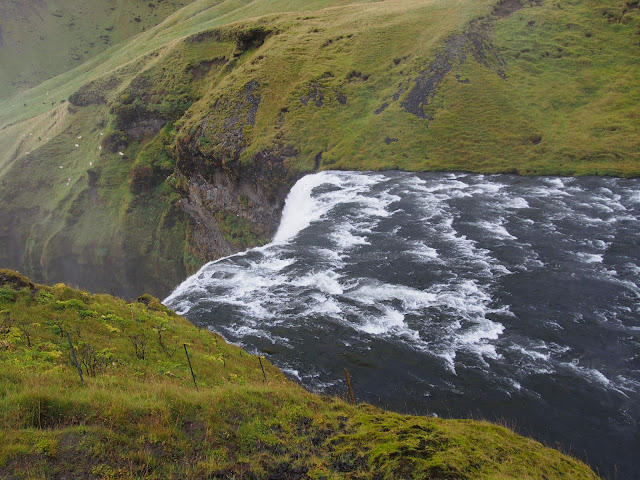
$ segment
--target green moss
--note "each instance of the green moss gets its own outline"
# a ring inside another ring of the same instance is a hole
[[[264,245],[270,240],[264,237],[261,232],[257,231],[255,225],[248,220],[233,213],[221,211],[216,213],[216,220],[225,239],[234,245],[241,249]]]

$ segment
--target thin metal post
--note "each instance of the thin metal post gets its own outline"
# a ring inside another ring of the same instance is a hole
[[[76,367],[78,371],[82,386],[84,386],[85,385],[83,377],[82,370],[78,362],[75,351],[69,332],[66,332],[66,334],[68,341],[72,354],[72,358]]]
[[[192,366],[188,352],[186,344],[183,344],[183,345],[188,362],[189,366],[192,376],[195,387],[197,391],[199,391],[198,386],[196,382],[196,379]]]
[[[263,375],[265,384],[267,381],[265,371],[262,362],[262,356],[259,356],[259,360]]]
[[[356,404],[355,401],[351,383],[349,373],[347,369],[348,368],[344,368],[345,376],[349,392],[351,402],[354,406]]]

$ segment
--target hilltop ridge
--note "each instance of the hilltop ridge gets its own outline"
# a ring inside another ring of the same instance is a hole
[[[174,1],[170,0],[119,0],[108,2],[87,2],[75,0],[24,0],[19,2],[1,2],[0,7],[0,63],[3,67],[0,71],[0,99],[12,96],[82,64],[92,57],[130,37],[160,23],[167,17],[193,0]]]

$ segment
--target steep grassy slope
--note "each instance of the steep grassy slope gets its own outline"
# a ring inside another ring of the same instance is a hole
[[[504,479],[596,479],[596,475],[582,463],[495,425],[481,422],[405,416],[382,411],[368,405],[350,406],[339,399],[315,396],[286,379],[281,372],[266,361],[225,343],[218,335],[197,329],[147,295],[130,304],[108,295],[90,295],[61,284],[51,287],[36,285],[14,272],[0,270],[0,455],[0,477],[5,479],[76,478],[94,479],[249,478],[359,478]],[[86,386],[81,386],[68,340],[73,344]],[[187,346],[197,385],[193,382],[183,344]]]
[[[35,86],[56,75],[68,71],[108,48],[163,21],[166,17],[190,2],[190,0],[175,1],[171,0],[113,0],[105,2],[89,2],[78,0],[24,0],[19,2],[6,0],[0,4],[0,100]]]
[[[81,66],[0,104],[0,264],[25,271],[38,280],[65,281],[96,291],[112,289],[130,298],[145,290],[161,296],[205,261],[268,241],[275,230],[286,191],[299,175],[322,168],[361,169],[462,170],[490,173],[639,175],[640,167],[640,12],[633,1],[595,0],[544,2],[441,0],[395,0],[360,2],[321,0],[300,2],[255,0],[213,2],[196,0],[158,25],[99,54]]]

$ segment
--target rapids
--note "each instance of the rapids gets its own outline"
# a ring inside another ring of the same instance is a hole
[[[357,399],[408,413],[496,420],[587,461],[604,475],[640,479],[637,453],[640,449],[640,222],[640,181],[609,178],[564,178],[438,174],[323,172],[301,178],[289,194],[279,230],[270,244],[210,263],[180,285],[164,302],[199,326],[208,327],[251,352],[267,354],[270,360],[311,390],[344,394],[343,367],[349,367]]]

